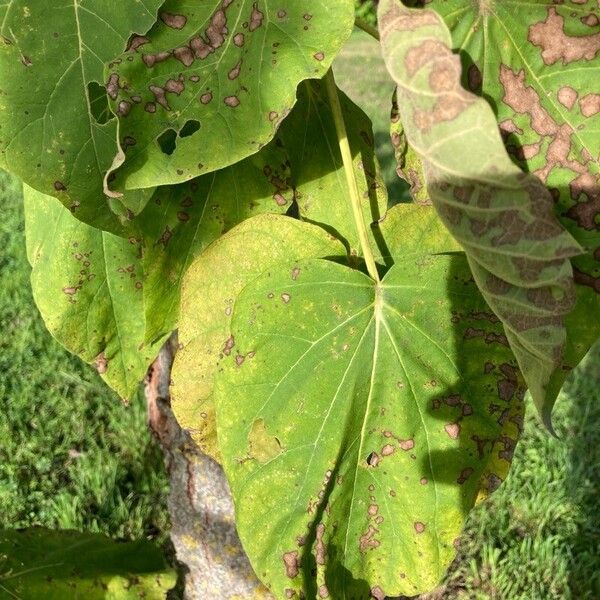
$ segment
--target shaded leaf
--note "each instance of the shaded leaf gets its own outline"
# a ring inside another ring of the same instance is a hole
[[[158,353],[162,340],[153,345],[144,343],[144,305],[143,294],[144,276],[138,243],[103,232],[79,221],[55,199],[25,186],[24,193],[28,255],[32,268],[31,280],[35,301],[49,331],[68,350],[95,366],[105,381],[123,397],[128,398],[136,391],[150,363]]]
[[[572,259],[576,283],[588,289],[578,291],[578,306],[567,321],[568,347],[565,354],[565,363],[572,367],[580,361],[600,334],[600,223],[600,93],[597,82],[600,77],[600,24],[597,1],[558,3],[548,0],[531,3],[519,0],[488,3],[485,10],[474,10],[470,0],[433,1],[429,6],[435,8],[445,20],[452,33],[454,49],[460,49],[463,60],[465,85],[475,92],[495,99],[496,114],[507,150],[515,163],[538,177],[551,191],[556,212],[561,222],[587,252]],[[559,390],[568,370],[554,373],[553,388]]]
[[[296,87],[302,80],[323,75],[353,28],[353,4],[350,0],[269,3],[264,0],[244,0],[189,4],[178,0],[167,0],[161,9],[161,18],[140,45],[110,65],[105,79],[113,84],[112,107],[120,117],[120,137],[135,140],[116,161],[115,168],[125,161],[110,189],[119,190],[182,182],[232,164],[256,152],[273,137],[279,124],[295,103]],[[170,130],[177,136],[174,151],[166,154],[159,143],[160,137]],[[197,133],[184,137],[183,132],[190,122],[196,122],[200,128]]]
[[[498,319],[492,314],[474,284],[464,255],[415,256],[409,239],[405,253],[412,256],[394,265],[379,286],[360,272],[323,260],[292,262],[273,267],[244,288],[236,300],[231,330],[236,346],[217,377],[217,419],[220,447],[236,503],[238,531],[255,569],[278,597],[352,597],[363,598],[418,594],[436,585],[455,554],[454,543],[476,498],[498,487],[508,467],[522,422],[524,386]]]
[[[573,308],[574,296],[571,264],[568,259],[581,250],[553,216],[551,196],[536,177],[522,172],[511,162],[503,146],[492,110],[486,102],[460,86],[460,59],[452,54],[450,34],[440,17],[433,11],[408,9],[397,0],[384,0],[379,7],[379,21],[386,64],[398,86],[398,99],[400,115],[408,141],[423,160],[425,177],[430,197],[448,228],[466,250],[472,272],[489,305],[503,321],[507,337],[520,365],[534,400],[548,425],[554,398],[548,390],[549,380],[560,365],[566,338],[564,316]]]
[[[111,209],[123,216],[124,208],[120,203],[108,203],[102,192],[104,175],[111,165],[117,149],[117,119],[107,119],[107,102],[103,87],[104,81],[104,63],[125,50],[127,41],[134,32],[143,33],[154,24],[161,0],[121,0],[117,3],[104,0],[70,0],[59,5],[45,0],[11,0],[0,7],[0,166],[16,174],[30,186],[58,198],[81,220],[107,230],[120,231],[121,223]],[[122,200],[129,206],[139,208],[150,197],[148,192],[128,193]]]
[[[280,134],[288,152],[291,168],[291,174],[301,218],[322,225],[346,243],[350,255],[361,255],[360,245],[350,205],[346,200],[350,194],[344,172],[334,121],[325,86],[321,81],[309,81],[300,86],[298,94],[298,104],[281,127]],[[387,209],[387,192],[375,154],[372,125],[369,117],[343,93],[339,92],[343,115],[354,160],[354,168],[366,222],[371,223],[380,219]]]
[[[176,581],[176,574],[167,564],[162,554],[152,543],[145,541],[121,543],[113,541],[101,535],[66,531],[55,531],[40,529],[29,529],[18,531],[7,530],[0,532],[0,595],[4,598],[59,600],[67,598],[84,598],[88,600],[119,600],[145,598],[149,600],[163,600]]]
[[[214,417],[214,402],[213,395],[214,381],[220,360],[226,356],[237,356],[235,340],[230,336],[229,329],[234,300],[247,283],[286,258],[344,257],[346,253],[342,244],[330,236],[322,228],[287,217],[273,215],[263,215],[246,220],[209,246],[194,262],[186,273],[182,286],[181,313],[179,324],[179,340],[182,348],[177,355],[173,369],[171,393],[173,409],[181,426],[190,430],[195,440],[203,451],[218,458]]]

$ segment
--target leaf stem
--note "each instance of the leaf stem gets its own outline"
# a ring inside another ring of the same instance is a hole
[[[362,210],[359,191],[354,168],[354,163],[348,138],[338,91],[332,70],[330,68],[324,79],[334,120],[345,173],[349,191],[350,202],[357,231],[369,275],[379,284],[380,280],[372,249],[369,242],[366,222]]]
[[[359,17],[355,18],[355,26],[360,29],[367,33],[376,40],[380,42],[380,37],[378,29]]]

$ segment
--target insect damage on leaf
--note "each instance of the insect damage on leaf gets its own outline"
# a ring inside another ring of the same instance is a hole
[[[130,136],[137,140],[136,145],[127,147],[114,163],[113,179],[107,182],[112,194],[118,195],[124,189],[182,182],[230,165],[256,152],[272,139],[279,125],[294,105],[297,85],[305,79],[322,76],[352,30],[353,18],[352,4],[345,0],[291,4],[283,10],[262,0],[223,0],[216,4],[191,6],[178,0],[169,0],[162,8],[161,19],[146,36],[143,44],[138,44],[109,65],[105,77],[110,86],[113,111],[119,116],[121,137]],[[177,136],[173,151],[165,155],[157,141],[166,130],[180,131],[191,118],[200,124],[198,132],[188,137]]]
[[[554,399],[547,389],[553,373],[560,367],[566,339],[564,317],[574,306],[573,276],[569,259],[581,250],[553,216],[551,197],[537,178],[522,172],[511,162],[504,149],[492,110],[483,99],[478,98],[461,86],[461,67],[459,57],[452,54],[450,35],[440,17],[434,11],[409,9],[395,0],[386,0],[380,4],[380,27],[386,64],[398,86],[399,113],[408,141],[421,159],[429,195],[447,227],[466,250],[474,277],[490,306],[503,322],[508,340],[516,356],[535,401],[549,424],[549,411]],[[465,161],[461,148],[470,147],[469,160]]]

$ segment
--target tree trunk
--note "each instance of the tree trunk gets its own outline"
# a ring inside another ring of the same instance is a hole
[[[149,426],[164,451],[166,466],[170,481],[170,493],[168,505],[171,521],[171,539],[183,572],[185,600],[218,600],[263,599],[272,598],[253,573],[235,530],[233,504],[229,488],[222,469],[217,463],[198,450],[188,433],[180,428],[170,408],[169,385],[171,369],[178,341],[174,335],[165,345],[149,371],[146,382],[146,392]]]

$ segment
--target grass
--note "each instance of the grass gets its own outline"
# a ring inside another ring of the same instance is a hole
[[[46,332],[32,300],[23,237],[23,221],[19,190],[9,178],[0,174],[0,332],[0,528],[37,525],[103,532],[117,538],[154,538],[162,541],[169,532],[166,505],[167,486],[160,453],[146,431],[144,401],[140,397],[126,408],[87,366],[64,351]],[[428,598],[450,600],[597,600],[600,596],[600,520],[598,516],[600,480],[600,347],[595,347],[585,364],[573,374],[558,404],[555,418],[562,440],[551,438],[542,430],[536,418],[530,415],[508,479],[490,500],[473,511],[466,528],[458,558],[443,586]],[[405,188],[397,184],[387,132],[387,116],[391,87],[371,39],[359,32],[338,61],[336,73],[339,83],[373,118],[380,156],[393,197],[399,199]]]
[[[24,242],[22,204],[19,189],[13,181],[0,172],[0,333],[0,513],[0,528],[16,528],[37,525],[55,528],[103,532],[119,539],[157,538],[161,542],[166,536],[168,522],[166,508],[167,483],[160,450],[156,447],[145,426],[145,406],[141,395],[128,408],[106,387],[93,370],[60,347],[46,331],[32,299]]]

